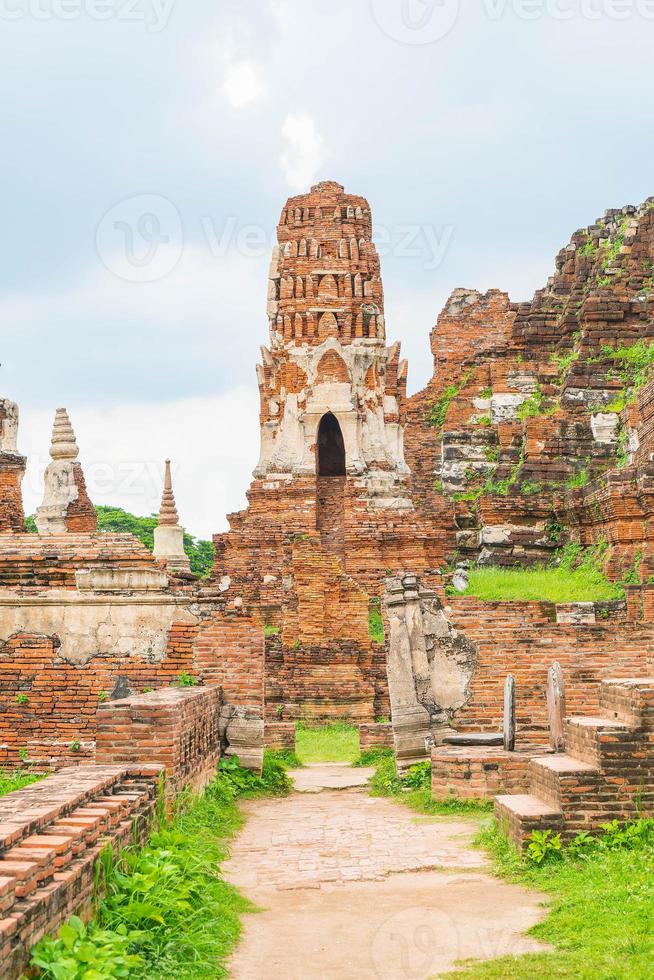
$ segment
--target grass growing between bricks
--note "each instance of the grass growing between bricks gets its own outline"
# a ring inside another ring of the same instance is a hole
[[[482,831],[477,842],[488,849],[494,859],[497,872],[504,877],[547,893],[551,896],[552,908],[546,920],[529,931],[532,936],[555,947],[553,952],[504,957],[475,965],[451,975],[469,980],[489,980],[509,977],[513,980],[531,980],[535,977],[583,980],[647,980],[653,976],[654,952],[654,820],[642,820],[621,826],[616,822],[605,826],[605,832],[595,839],[582,834],[570,847],[557,849],[555,837],[535,845],[532,859],[521,857],[494,824]]]
[[[424,762],[412,767],[400,777],[397,772],[393,750],[385,749],[374,749],[361,755],[361,764],[373,764],[376,768],[375,774],[370,781],[371,796],[391,797],[421,814],[436,816],[460,815],[465,816],[484,816],[492,811],[492,802],[483,800],[462,800],[455,797],[445,800],[434,800],[431,794],[431,762]]]
[[[610,582],[599,569],[589,564],[574,569],[545,567],[529,568],[504,568],[492,567],[471,569],[469,573],[469,585],[467,591],[456,594],[474,596],[485,601],[547,601],[555,603],[606,601],[624,598],[624,591],[620,583]]]
[[[297,724],[296,739],[296,752],[303,765],[324,762],[338,762],[353,763],[360,755],[358,728],[344,722],[336,722],[326,725],[313,727],[301,722]]]
[[[218,978],[227,976],[226,961],[240,938],[242,913],[254,910],[250,903],[221,878],[220,865],[228,853],[228,844],[244,821],[237,800],[247,797],[288,794],[292,787],[281,763],[267,756],[262,777],[240,767],[235,759],[222,760],[216,777],[200,798],[182,798],[176,817],[168,823],[164,819],[145,847],[124,850],[116,855],[107,848],[98,864],[99,897],[93,920],[86,926],[76,916],[63,926],[56,938],[44,938],[33,951],[32,965],[45,980],[112,980],[127,977],[143,980],[184,980],[188,978]]]
[[[0,770],[0,797],[35,783],[45,778],[45,774],[37,774],[27,770],[15,769],[17,770]]]

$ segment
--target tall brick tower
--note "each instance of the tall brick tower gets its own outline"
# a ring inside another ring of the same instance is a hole
[[[0,399],[0,532],[24,532],[24,516],[21,487],[26,465],[26,459],[18,453],[17,443],[18,425],[18,409],[15,403],[5,399]]]
[[[275,632],[267,648],[266,700],[269,705],[287,704],[289,712],[369,718],[384,713],[385,668],[371,644],[368,627],[368,600],[381,593],[386,571],[407,568],[424,573],[439,566],[445,548],[414,509],[403,448],[407,366],[400,358],[400,343],[387,347],[379,257],[372,239],[371,211],[366,199],[346,193],[338,182],[321,182],[307,194],[289,199],[282,212],[270,269],[268,297],[269,346],[262,348],[262,362],[257,369],[260,397],[261,449],[245,511],[229,515],[230,532],[214,537],[217,553],[214,578],[234,604],[251,603]]]
[[[378,253],[373,243],[370,207],[364,198],[346,194],[338,183],[324,182],[314,186],[309,194],[290,199],[282,213],[270,269],[268,311],[270,326],[270,349],[263,348],[263,363],[257,371],[261,396],[261,456],[254,475],[260,479],[284,474],[289,477],[358,477],[366,495],[380,506],[411,508],[406,486],[408,472],[403,453],[403,415],[406,392],[406,362],[399,362],[399,344],[386,349],[383,294]]]

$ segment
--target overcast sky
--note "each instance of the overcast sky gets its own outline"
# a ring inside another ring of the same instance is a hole
[[[273,232],[285,199],[321,179],[335,179],[370,201],[382,256],[389,341],[400,339],[409,362],[409,390],[421,388],[432,373],[428,334],[453,287],[503,288],[516,300],[528,298],[553,271],[554,256],[576,228],[589,224],[607,208],[640,202],[653,193],[654,0],[337,0],[0,0],[0,111],[2,115],[0,281],[0,394],[20,402],[22,448],[31,462],[24,487],[27,510],[38,504],[54,409],[69,407],[93,499],[147,514],[158,506],[162,460],[173,457],[179,511],[189,531],[204,536],[225,527],[225,513],[240,508],[258,455],[258,396],[254,370],[260,344],[267,342],[266,277]]]

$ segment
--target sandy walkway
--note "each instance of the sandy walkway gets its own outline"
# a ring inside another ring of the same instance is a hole
[[[364,781],[368,773],[343,766],[313,766],[294,774],[298,791],[286,799],[255,801],[247,805],[248,821],[234,845],[231,860],[225,864],[225,875],[265,911],[246,917],[244,937],[231,963],[234,980],[261,980],[268,977],[297,980],[424,980],[452,967],[458,960],[532,951],[544,948],[522,933],[543,916],[542,895],[497,880],[484,872],[484,855],[469,846],[478,826],[471,821],[421,817],[397,803],[368,796],[365,788],[355,786]]]

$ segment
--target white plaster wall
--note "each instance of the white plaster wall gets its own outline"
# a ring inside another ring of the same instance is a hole
[[[77,592],[52,590],[43,598],[2,595],[0,599],[0,641],[6,641],[17,632],[59,637],[61,644],[57,658],[81,666],[96,657],[128,657],[154,663],[161,662],[165,657],[170,629],[173,623],[195,624],[198,620],[185,606],[174,602],[167,596],[113,597],[109,598],[87,597]]]

